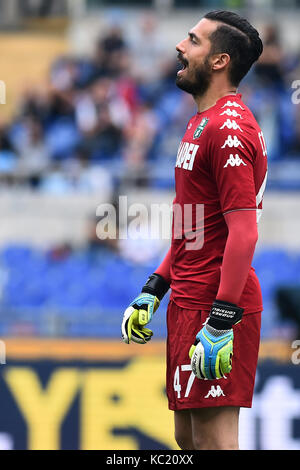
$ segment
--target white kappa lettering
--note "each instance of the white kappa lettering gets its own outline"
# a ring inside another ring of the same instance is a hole
[[[236,102],[227,101],[227,102],[222,108],[222,109],[226,107],[234,107],[239,108],[243,110],[244,110],[244,108]]]
[[[238,111],[234,110],[227,109],[222,113],[219,115],[221,116],[225,115],[237,118],[239,118],[243,119],[241,115],[241,114],[237,113],[237,112]]]
[[[220,126],[220,130],[222,130],[226,127],[231,130],[232,129],[236,130],[240,130],[242,133],[243,131],[240,126],[239,126],[235,120],[233,120],[227,119],[222,126],[221,128]]]
[[[238,154],[235,155],[235,156],[232,154],[230,154],[230,156],[227,161],[227,162],[224,167],[225,168],[226,168],[230,165],[232,167],[237,166],[239,167],[242,163],[242,165],[247,166],[247,164],[240,158]]]
[[[205,397],[205,398],[209,398],[211,396],[213,398],[219,397],[221,396],[225,396],[224,392],[223,391],[219,385],[216,386],[212,385],[211,388]]]
[[[222,147],[223,150],[226,146],[229,146],[231,148],[233,147],[238,148],[239,146],[243,148],[245,148],[244,147],[241,142],[236,135],[233,138],[230,134]]]

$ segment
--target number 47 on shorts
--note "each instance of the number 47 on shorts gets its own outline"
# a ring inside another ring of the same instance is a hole
[[[181,393],[183,393],[182,388],[180,381],[180,376],[181,371],[183,373],[190,372],[190,376],[189,377],[184,395],[185,399],[186,398],[188,397],[195,379],[196,377],[192,371],[192,369],[191,364],[184,364],[180,366],[177,366],[174,375],[174,380],[173,382],[174,390],[177,394],[177,398],[181,398]]]

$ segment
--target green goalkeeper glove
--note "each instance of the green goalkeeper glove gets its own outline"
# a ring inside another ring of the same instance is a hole
[[[162,299],[169,289],[169,285],[159,274],[153,273],[148,279],[139,296],[134,299],[124,313],[121,330],[123,341],[128,344],[132,341],[140,344],[144,344],[150,340],[154,333],[149,329],[144,327],[151,322],[153,315],[158,308]]]

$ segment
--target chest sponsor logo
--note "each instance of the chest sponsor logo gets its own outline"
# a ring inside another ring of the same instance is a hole
[[[225,168],[229,167],[227,166],[235,167],[235,166],[239,167],[240,165],[247,166],[247,164],[240,158],[238,154],[235,155],[231,154],[230,155],[230,156],[227,161],[227,162],[224,167]]]
[[[231,130],[231,129],[235,130],[239,130],[239,131],[243,132],[241,128],[237,123],[235,120],[233,120],[227,119],[224,123],[220,128],[220,130],[222,130],[226,128],[226,127]]]
[[[176,162],[176,168],[182,168],[186,170],[192,171],[194,163],[195,157],[199,148],[199,145],[196,145],[192,143],[186,142],[181,142],[181,143],[178,150]]]
[[[223,146],[221,148],[223,149],[227,147],[233,148],[233,147],[237,148],[240,146],[241,148],[245,148],[244,147],[241,142],[238,138],[237,136],[231,137],[233,136],[229,135]]]
[[[203,131],[205,128],[209,121],[209,119],[207,118],[203,118],[200,124],[196,129],[193,136],[194,139],[197,139],[202,135]]]

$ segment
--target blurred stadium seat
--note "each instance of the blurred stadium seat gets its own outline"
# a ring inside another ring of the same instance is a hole
[[[155,259],[152,267],[139,265],[124,260],[120,255],[108,253],[104,251],[92,254],[87,251],[70,253],[61,259],[55,259],[47,252],[25,246],[12,245],[3,248],[0,254],[1,268],[7,273],[2,289],[1,312],[14,312],[14,314],[2,315],[1,325],[8,333],[15,330],[17,322],[28,321],[36,334],[45,335],[61,334],[68,336],[76,335],[106,338],[119,337],[120,316],[125,306],[135,297],[143,279],[147,278],[150,272],[156,268]],[[253,264],[261,282],[265,309],[263,316],[262,338],[271,338],[282,321],[276,303],[276,293],[279,287],[300,285],[300,254],[293,255],[281,247],[261,250],[255,256]],[[164,314],[156,316],[153,322],[157,325],[156,338],[165,338]],[[43,320],[49,316],[49,311],[56,320],[58,331],[53,331],[53,324],[49,324],[49,332],[46,324]],[[163,302],[161,310],[166,308],[167,298]],[[24,312],[30,312],[30,316],[26,316]]]

